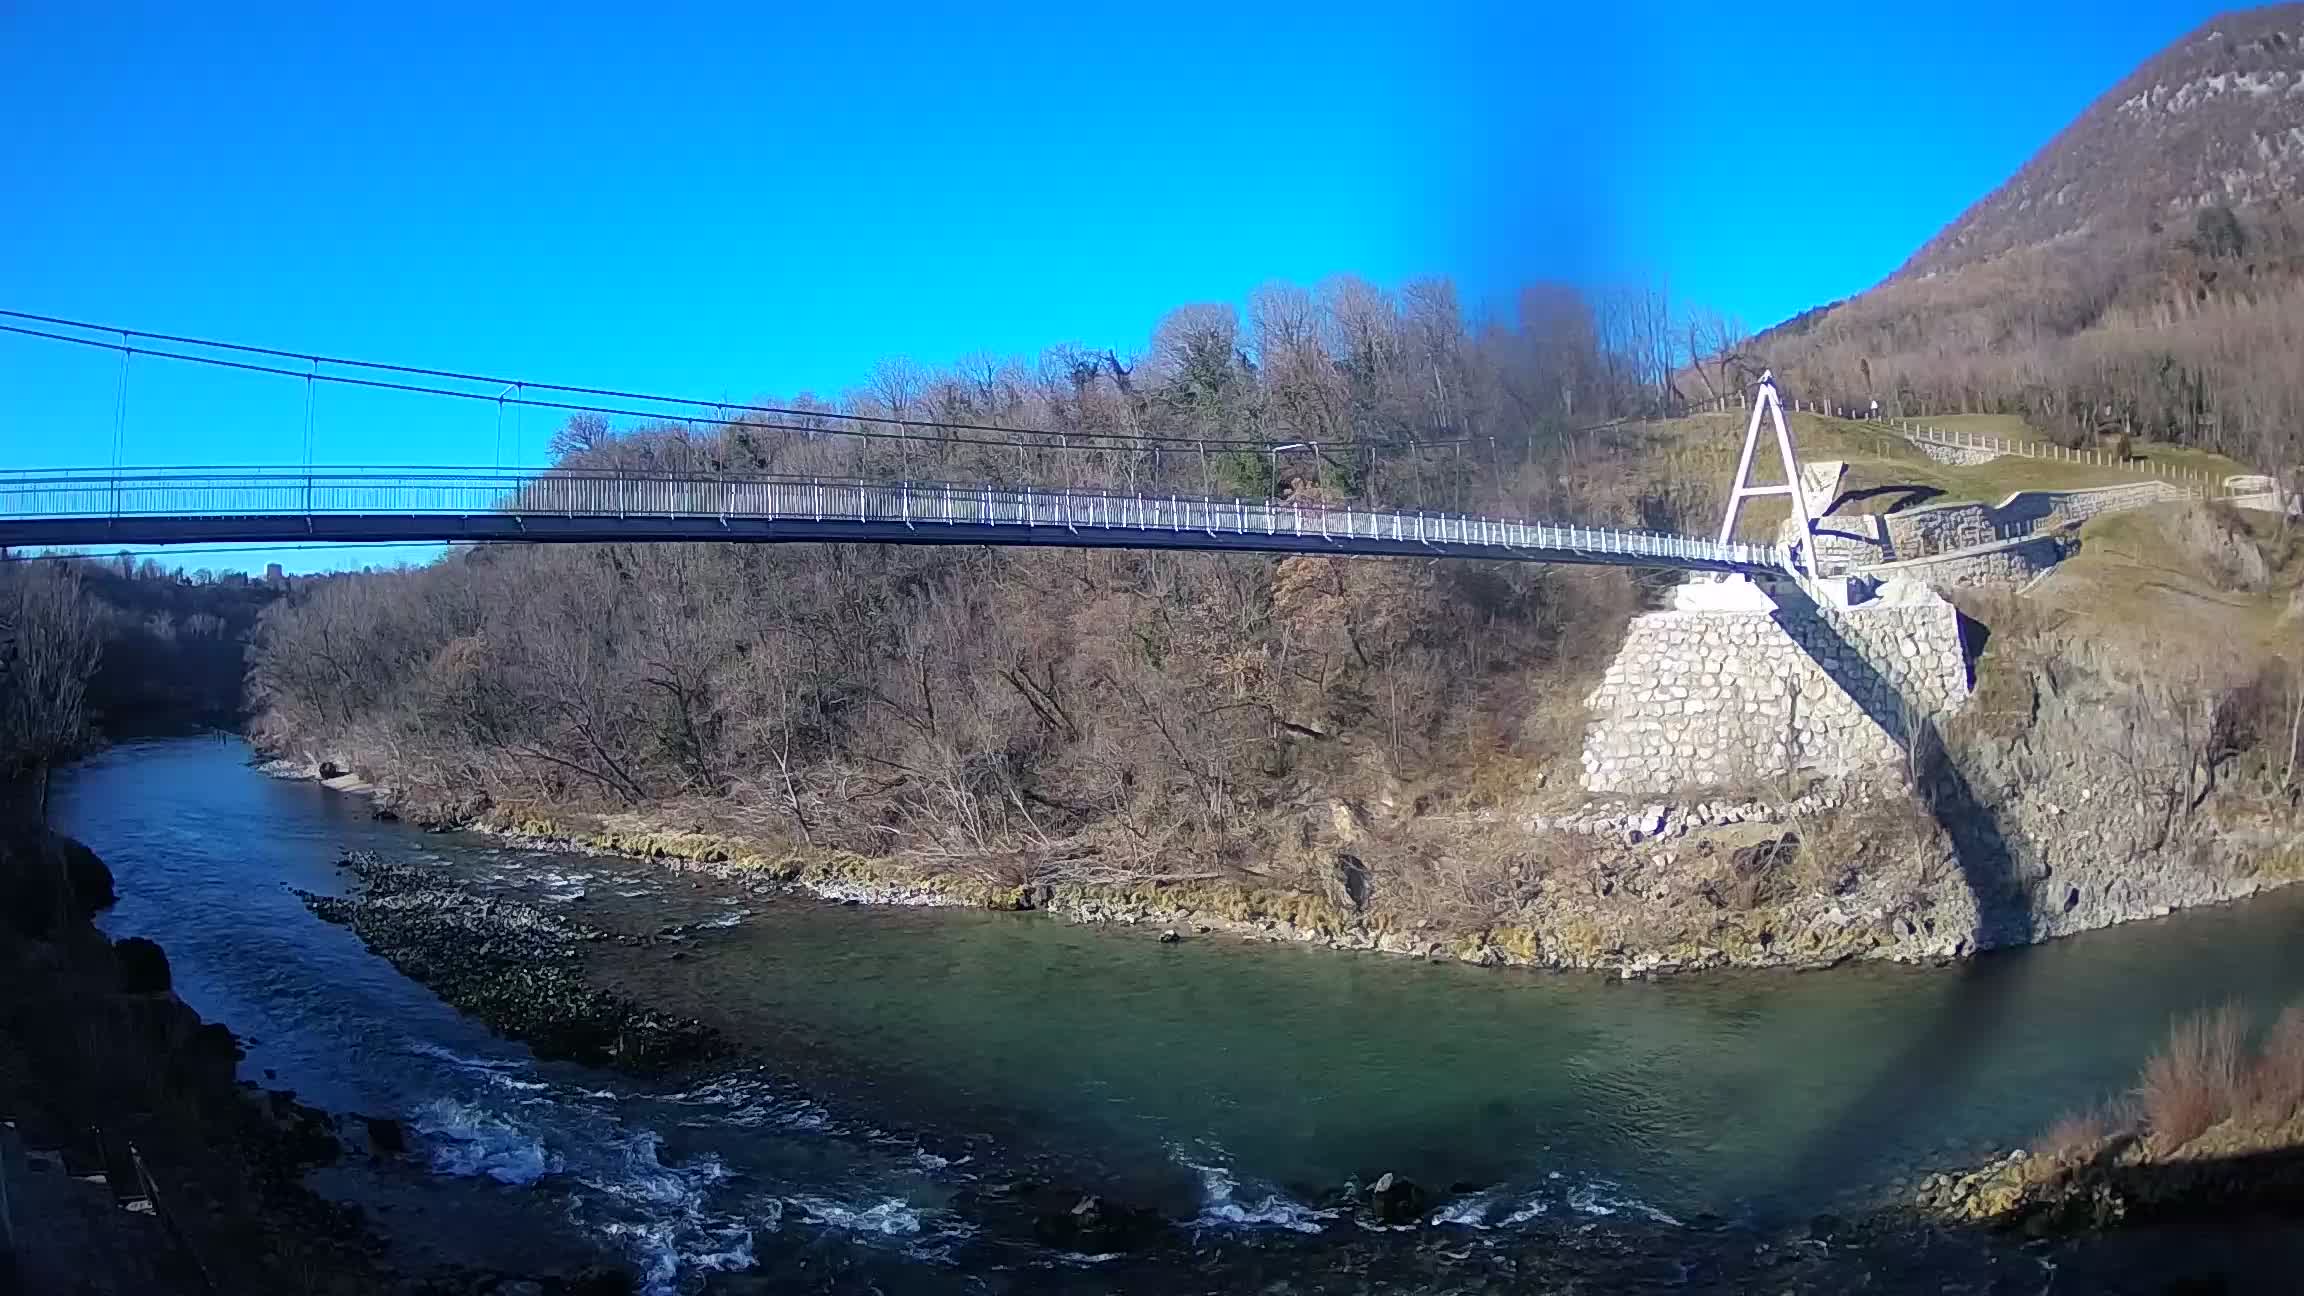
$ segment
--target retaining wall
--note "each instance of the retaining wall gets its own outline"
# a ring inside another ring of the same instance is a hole
[[[1653,794],[1709,787],[1750,787],[1755,781],[1803,771],[1840,775],[1902,759],[1900,742],[1914,710],[1943,715],[1966,699],[1970,683],[1956,609],[1938,596],[1919,590],[1898,603],[1878,603],[1825,613],[1804,605],[1765,611],[1666,611],[1638,616],[1598,688],[1589,697],[1582,781],[1591,792]]]
[[[2274,490],[2226,496],[2223,502],[2237,508],[2286,514],[2293,514],[2297,511],[2295,498]]]
[[[2066,541],[2058,535],[2045,534],[2019,538],[1942,555],[1864,566],[1863,574],[1884,580],[1900,576],[1926,584],[1937,590],[1994,586],[2021,585],[2052,568],[2067,555]]]
[[[1884,514],[1832,514],[1816,519],[1814,536],[1815,556],[1822,569],[1839,569],[1873,564],[1894,557],[1889,547]],[[1780,543],[1791,543],[1799,537],[1797,523],[1788,518],[1780,529]]]
[[[1890,551],[1899,558],[1913,558],[1994,543],[2033,530],[2053,514],[2080,522],[2100,514],[2190,497],[2182,488],[2159,480],[2085,490],[2016,492],[1997,505],[1974,503],[1924,506],[1886,514]]]
[[[1915,439],[1910,443],[1927,458],[1935,462],[1955,466],[1974,466],[2003,456],[2003,450],[1978,446],[1955,445]]]
[[[1816,518],[1816,554],[1822,565],[1870,567],[2024,539],[2055,518],[2079,522],[2102,513],[2189,497],[2181,488],[2155,481],[2086,490],[2017,492],[1999,504],[1967,503],[1930,505],[1884,514],[1838,513]],[[1798,540],[1798,525],[1788,518],[1779,527],[1779,544]]]

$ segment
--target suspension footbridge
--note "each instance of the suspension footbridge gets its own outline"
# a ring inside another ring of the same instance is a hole
[[[0,548],[97,548],[213,542],[298,543],[804,542],[1027,546],[1469,558],[1755,574],[1786,572],[1802,560],[1797,548],[1734,540],[1734,512],[1715,538],[1565,521],[1295,499],[1178,492],[1160,462],[1196,461],[1202,485],[1214,485],[1210,453],[1253,464],[1309,452],[1316,475],[1336,465],[1339,446],[1113,433],[1092,436],[890,415],[719,403],[321,356],[0,311],[0,332],[44,346],[118,354],[111,466],[0,470]],[[546,469],[314,465],[316,392],[325,385],[446,405],[494,405],[500,442],[506,409],[650,420],[652,426],[709,427],[724,443],[769,437],[802,460],[830,441],[856,450],[842,465],[883,475],[637,470],[576,456]],[[305,463],[299,466],[123,466],[132,362],[159,360],[301,387]],[[1068,478],[1081,458],[1095,456],[1126,489],[1034,484],[1032,466],[1060,460]],[[1773,388],[1764,384],[1731,498],[1790,492],[1799,517],[1809,513],[1796,488],[1748,486],[1762,407],[1776,408]],[[1372,466],[1380,453],[1449,451],[1460,470],[1472,440],[1422,440],[1341,447]],[[914,467],[982,466],[1013,453],[1017,463],[997,482],[919,479]],[[1790,474],[1793,459],[1778,416],[1778,440]]]
[[[203,542],[838,542],[1084,547],[1384,556],[1436,556],[1742,572],[1779,571],[1785,556],[1773,547],[1646,531],[1443,512],[1321,505],[1294,501],[944,483],[839,481],[791,477],[546,470],[537,474],[458,468],[352,467],[321,470],[218,468],[29,471],[0,475],[0,545],[13,547],[151,545]]]

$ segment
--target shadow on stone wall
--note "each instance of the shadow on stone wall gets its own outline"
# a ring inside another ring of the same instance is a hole
[[[1963,879],[1976,903],[1979,918],[1978,947],[2029,943],[2033,934],[2029,899],[2017,878],[2014,855],[1995,810],[1978,796],[1946,750],[1932,712],[1923,700],[1906,697],[1886,674],[1875,668],[1858,645],[1796,583],[1773,580],[1762,585],[1776,605],[1775,618],[1816,665],[1905,753],[1908,770],[1925,806],[1953,841]],[[1981,647],[1984,628],[1962,617],[1961,642],[1971,668],[1975,658],[1965,650]],[[1803,633],[1795,627],[1814,627],[1817,634]]]
[[[1939,498],[1945,493],[1941,488],[1918,485],[1892,485],[1870,488],[1844,490],[1823,511],[1828,518],[1847,504],[1893,496],[1893,500],[1885,509],[1873,510],[1878,513],[1889,513],[1926,504]]]
[[[1932,503],[1899,508],[1886,514],[1889,536],[1897,553],[1910,557],[1954,551],[2015,534],[2040,530],[2055,519],[2082,522],[2099,515],[2183,497],[2182,489],[2161,481],[2143,481],[2112,486],[2056,491],[2027,491],[2015,493],[2000,503]]]

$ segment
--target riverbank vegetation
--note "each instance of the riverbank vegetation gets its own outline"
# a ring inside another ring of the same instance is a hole
[[[43,811],[48,773],[55,762],[76,753],[88,739],[87,685],[97,666],[102,646],[93,605],[86,599],[76,574],[61,564],[0,565],[0,787],[29,788]]]
[[[2266,1025],[2233,1003],[2174,1021],[2163,1044],[2143,1065],[2133,1089],[2109,1102],[2062,1117],[2027,1149],[1976,1172],[1944,1179],[1923,1189],[1922,1204],[1962,1218],[2024,1228],[2036,1233],[2112,1226],[2172,1214],[2236,1207],[2269,1207],[2304,1200],[2304,1001],[2296,1001]]]
[[[2032,604],[1969,601],[2006,669],[2007,717],[1947,731],[1984,796],[1945,804],[1894,788],[1794,850],[1749,823],[1656,855],[1524,826],[1535,812],[1576,806],[1585,697],[1653,591],[1633,572],[1522,564],[908,546],[500,545],[463,548],[424,568],[316,581],[265,613],[251,657],[255,738],[269,751],[360,773],[409,816],[599,841],[702,841],[705,858],[765,858],[808,878],[873,860],[882,879],[1005,897],[1104,887],[1131,913],[1147,887],[1195,887],[1200,910],[1304,933],[1419,928],[1468,957],[1611,966],[1669,947],[1673,964],[1824,960],[1894,946],[1915,958],[2137,916],[2154,905],[2125,873],[2196,855],[2216,876],[2169,885],[2165,905],[2228,898],[2260,883],[2182,830],[2233,755],[2290,738],[2247,709],[2278,693],[2265,654],[2159,672],[2180,632],[2136,652],[2095,652],[2092,613],[2036,617]],[[1739,432],[1706,421],[1592,423],[1671,407],[1660,302],[1533,294],[1510,326],[1467,324],[1442,285],[1413,285],[1397,298],[1345,281],[1258,295],[1245,324],[1224,307],[1174,312],[1141,359],[1054,351],[1037,365],[888,366],[827,414],[970,422],[968,435],[882,442],[834,418],[616,427],[579,415],[556,441],[562,467],[1090,483],[1123,489],[1411,502],[1701,530]],[[2215,551],[2257,602],[2292,584],[2287,541],[2227,520],[2182,522],[2191,548]],[[2088,843],[2063,830],[2041,789],[2062,800],[2118,775],[2171,818],[2107,815]],[[2007,831],[1962,845],[1987,861],[1959,870],[1929,815],[1969,822],[1989,803]],[[1792,805],[1806,789],[1782,780],[1732,793]],[[2043,672],[2070,703],[2015,706]],[[1223,443],[1246,432],[1296,450],[1247,455]],[[983,427],[1059,434],[990,444]]]
[[[824,546],[613,546],[470,548],[422,570],[333,580],[303,591],[264,618],[251,673],[261,743],[372,771],[437,817],[665,807],[681,826],[812,849],[1001,871],[1018,883],[1233,877],[1350,902],[1366,880],[1350,849],[1367,824],[1495,803],[1577,749],[1583,695],[1643,597],[1636,577],[1619,571],[1524,565],[1103,552]],[[1443,284],[1412,285],[1395,300],[1355,280],[1258,294],[1245,325],[1226,308],[1188,307],[1164,320],[1144,358],[1054,352],[1037,365],[972,365],[945,374],[889,365],[842,404],[852,414],[938,418],[1063,433],[1072,447],[879,442],[741,420],[706,428],[572,424],[558,441],[564,466],[1058,482],[1318,500],[1356,497],[1683,526],[1710,512],[1710,489],[1627,447],[1644,433],[1586,426],[1601,416],[1658,409],[1669,372],[1660,304],[1532,293],[1512,326],[1470,325]],[[1478,907],[1511,900],[1510,866],[1476,878],[1409,848],[1374,889],[1389,897],[1447,891]],[[1220,444],[1243,433],[1306,448],[1290,455],[1241,454]]]
[[[16,558],[0,560],[0,786],[44,787],[48,769],[106,738],[237,725],[242,717],[247,642],[260,612],[280,591],[236,573],[188,575],[147,560],[139,566],[124,556],[116,559]]]
[[[150,557],[134,563],[123,556],[75,561],[71,565],[94,611],[102,648],[88,690],[89,724],[108,738],[185,732],[203,728],[237,728],[245,719],[246,648],[261,612],[282,595],[286,586],[235,573],[165,567]]]

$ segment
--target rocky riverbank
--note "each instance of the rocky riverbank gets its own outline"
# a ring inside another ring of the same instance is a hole
[[[434,868],[349,854],[339,864],[358,884],[349,898],[296,892],[318,918],[346,926],[408,976],[504,1035],[525,1041],[541,1056],[609,1066],[640,1074],[656,1074],[710,1059],[727,1051],[713,1031],[691,1020],[665,1015],[588,983],[579,968],[578,950],[583,943],[614,939],[610,933],[513,901],[477,894],[444,881]]]
[[[2051,1158],[2021,1148],[1976,1168],[1930,1175],[1922,1179],[1912,1205],[1920,1214],[1956,1224],[1978,1224],[2037,1237],[2096,1232],[2217,1215],[2291,1214],[2304,1199],[2304,1124],[2281,1131],[2218,1131],[2176,1156],[2153,1156],[2145,1139],[2132,1135],[2109,1138],[2078,1159]]]
[[[1406,919],[1376,909],[1354,893],[1350,852],[1340,849],[1337,884],[1320,893],[1270,884],[1252,875],[1102,882],[1003,880],[1033,871],[1026,860],[988,859],[969,869],[925,866],[902,857],[788,849],[679,822],[664,812],[513,814],[479,803],[451,804],[419,798],[387,782],[372,782],[333,763],[273,760],[260,767],[273,777],[304,779],[373,799],[378,813],[435,830],[475,831],[532,849],[619,855],[733,881],[773,884],[822,899],[863,904],[1032,911],[1093,925],[1150,927],[1182,936],[1218,936],[1508,967],[1647,975],[1738,966],[1814,969],[1855,957],[1935,961],[1973,951],[1960,936],[1956,894],[1940,931],[1929,896],[1916,905],[1897,874],[1915,867],[1908,850],[1888,868],[1846,869],[1843,882],[1807,890],[1774,879],[1798,853],[1802,833],[1857,805],[1894,813],[1904,802],[1859,788],[1824,789],[1781,804],[1595,807],[1522,825],[1481,814],[1454,826],[1466,839],[1521,835],[1532,838],[1525,899],[1510,922],[1482,924]],[[1541,852],[1567,851],[1589,876],[1545,878]],[[1947,845],[1922,825],[1916,834],[1941,873]],[[1339,804],[1320,819],[1354,825],[1355,812]],[[1340,829],[1341,847],[1358,845],[1367,830]]]
[[[1132,846],[1095,839],[973,855],[859,854],[763,839],[711,801],[602,814],[416,790],[346,757],[272,762],[267,771],[372,796],[379,811],[423,824],[491,832],[542,849],[607,850],[859,903],[1024,908],[1082,921],[1508,966],[1644,975],[1732,967],[1815,969],[1850,960],[1936,962],[2247,897],[2304,878],[2304,822],[2254,756],[2200,752],[2187,736],[2196,701],[2127,661],[2014,630],[1974,700],[1903,769],[1808,781],[1765,796],[1619,801],[1532,793],[1475,809],[1428,808],[1425,798],[1334,799],[1309,782],[1293,783],[1246,857],[1101,864]]]
[[[564,1272],[520,1275],[436,1263],[411,1272],[393,1260],[391,1243],[360,1210],[323,1197],[305,1185],[307,1171],[394,1160],[408,1151],[397,1121],[335,1116],[236,1078],[242,1049],[225,1026],[205,1022],[174,994],[166,952],[147,939],[108,940],[89,920],[113,900],[111,873],[95,855],[69,840],[20,824],[0,833],[0,1138],[13,1256],[0,1244],[0,1289],[105,1296],[207,1293],[437,1294],[527,1291],[543,1296],[607,1296],[632,1290],[629,1274],[575,1263]]]

